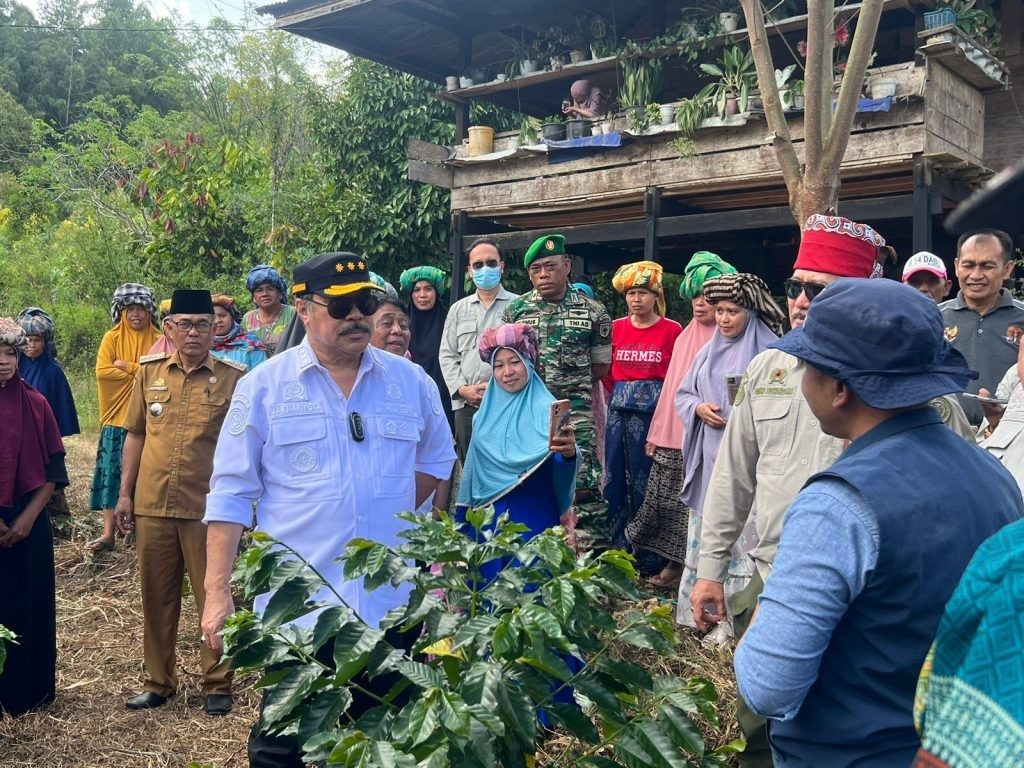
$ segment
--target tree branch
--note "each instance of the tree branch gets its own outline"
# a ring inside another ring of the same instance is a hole
[[[746,22],[752,55],[756,68],[759,88],[768,125],[774,136],[773,144],[784,181],[791,195],[801,181],[801,170],[800,163],[793,146],[787,120],[783,111],[775,79],[775,66],[767,40],[763,11],[759,0],[740,0]]]
[[[831,122],[832,59],[833,34],[832,30],[834,5],[833,0],[808,0],[807,52],[805,78],[804,160],[807,168],[812,172],[819,166],[823,146],[823,139]]]
[[[822,175],[837,174],[848,144],[858,101],[862,90],[867,65],[871,56],[884,0],[864,0],[861,9],[852,43],[832,125],[825,138],[821,167]]]

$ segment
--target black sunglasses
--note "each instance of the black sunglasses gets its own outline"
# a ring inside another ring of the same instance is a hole
[[[789,300],[797,300],[803,291],[809,301],[813,302],[816,297],[827,287],[823,284],[811,282],[805,282],[794,279],[788,279],[784,281],[785,294]]]
[[[499,265],[499,261],[496,259],[488,259],[484,261],[475,262],[470,265],[472,269],[476,270],[480,270],[485,266],[492,268],[497,268]]]
[[[309,301],[319,306],[326,307],[330,317],[334,319],[343,319],[348,316],[354,306],[364,316],[373,315],[379,307],[379,299],[374,293],[366,292],[360,292],[353,296],[327,297],[327,303],[321,303],[312,298],[320,294],[314,294],[309,297]]]

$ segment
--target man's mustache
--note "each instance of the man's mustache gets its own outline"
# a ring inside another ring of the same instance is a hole
[[[360,322],[355,322],[345,327],[339,331],[339,335],[351,335],[359,333],[364,333],[369,334],[371,329],[368,325]]]

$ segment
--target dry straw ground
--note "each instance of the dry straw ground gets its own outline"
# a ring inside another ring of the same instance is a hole
[[[70,539],[60,540],[56,547],[58,638],[57,698],[55,704],[16,719],[0,718],[0,766],[63,768],[164,768],[199,768],[244,768],[246,738],[257,713],[258,695],[249,679],[236,680],[234,710],[225,718],[212,718],[202,714],[198,650],[200,633],[190,593],[183,601],[178,648],[180,682],[178,694],[163,708],[146,712],[129,712],[123,702],[142,689],[142,621],[135,553],[119,542],[117,550],[96,556],[85,552],[84,543],[96,532],[97,520],[87,509],[95,441],[94,434],[66,439],[70,476],[69,500],[75,516]],[[667,659],[648,652],[642,660],[652,671],[683,676],[703,675],[713,680],[721,695],[722,730],[708,733],[710,744],[723,744],[738,736],[731,714],[735,693],[730,674],[731,654],[728,650],[703,648],[690,634],[682,634],[679,656]],[[566,745],[555,733],[538,755],[539,765],[550,764]]]

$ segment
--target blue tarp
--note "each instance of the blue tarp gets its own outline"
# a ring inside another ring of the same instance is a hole
[[[548,164],[554,164],[568,162],[608,149],[622,146],[622,134],[615,132],[608,134],[604,134],[582,138],[557,141],[543,140],[548,148]]]

